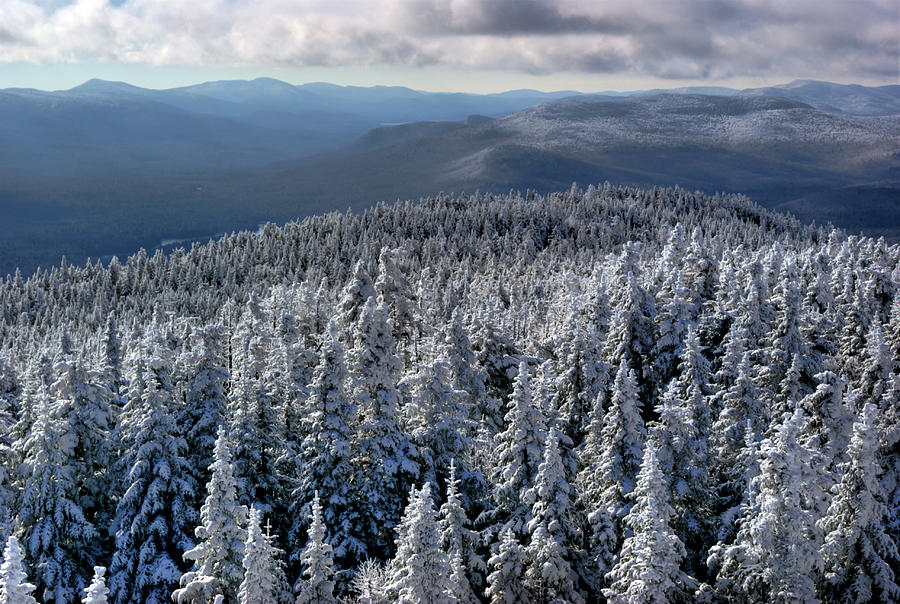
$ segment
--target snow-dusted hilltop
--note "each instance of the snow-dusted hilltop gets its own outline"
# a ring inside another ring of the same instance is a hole
[[[602,185],[556,193],[432,197],[353,213],[332,213],[180,250],[77,267],[67,264],[0,282],[0,541],[7,543],[0,573],[0,597],[59,602],[264,602],[546,602],[787,602],[900,601],[900,416],[900,246],[803,226],[793,218],[768,212],[739,196],[707,196],[678,189],[640,189]],[[807,111],[784,100],[784,111]]]
[[[62,254],[79,265],[89,258],[121,257],[173,241],[207,241],[210,236],[333,210],[362,209],[377,201],[433,196],[440,191],[464,192],[533,189],[544,193],[567,188],[573,182],[609,182],[638,187],[667,186],[745,194],[766,207],[792,211],[806,221],[830,222],[850,230],[900,239],[900,174],[900,87],[869,88],[810,82],[757,90],[694,89],[603,95],[517,91],[493,95],[433,94],[393,87],[356,88],[319,84],[296,86],[274,80],[209,82],[170,90],[148,90],[116,82],[91,81],[69,91],[0,90],[0,211],[8,227],[0,232],[0,275],[58,264]]]

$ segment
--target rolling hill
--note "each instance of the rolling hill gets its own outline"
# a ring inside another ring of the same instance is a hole
[[[413,198],[442,191],[506,191],[511,188],[547,191],[604,180],[619,183],[745,193],[764,205],[792,211],[807,220],[828,220],[851,229],[897,236],[900,166],[900,90],[802,82],[771,89],[745,91],[682,89],[668,92],[595,95],[517,91],[494,95],[434,94],[393,87],[358,88],[319,84],[295,86],[272,79],[215,82],[162,91],[94,80],[66,92],[12,89],[0,91],[0,210],[8,227],[0,233],[0,274],[55,264],[63,254],[72,262],[154,248],[167,240],[189,240],[326,211],[365,207],[373,201]]]

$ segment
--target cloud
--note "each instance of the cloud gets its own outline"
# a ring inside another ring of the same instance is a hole
[[[164,65],[262,66],[387,66],[514,70],[534,74],[561,72],[653,76],[670,79],[724,79],[738,77],[820,77],[825,79],[896,78],[900,48],[900,29],[894,0],[672,0],[584,2],[580,0],[152,0],[3,0],[0,6],[0,61],[47,63],[87,61],[136,62]]]

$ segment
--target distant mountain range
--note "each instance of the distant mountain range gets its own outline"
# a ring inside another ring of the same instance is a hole
[[[222,81],[166,90],[150,90],[123,83],[92,80],[68,91],[0,90],[0,210],[8,227],[0,232],[0,273],[55,264],[63,253],[73,262],[157,246],[161,240],[196,238],[334,209],[361,208],[374,202],[451,191],[494,191],[520,187],[544,190],[602,181],[745,192],[766,206],[787,209],[806,219],[831,220],[844,227],[898,237],[900,226],[900,86],[867,87],[808,81],[761,89],[692,88],[593,95],[564,91],[547,93],[525,90],[489,95],[429,93],[398,87],[345,87],[328,84],[293,85],[265,78],[251,81]]]

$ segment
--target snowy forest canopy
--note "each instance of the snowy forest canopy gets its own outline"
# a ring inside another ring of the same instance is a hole
[[[143,253],[107,265],[68,266],[6,279],[0,291],[0,534],[6,545],[0,575],[0,600],[14,602],[214,602],[333,602],[717,602],[900,601],[900,481],[900,247],[803,226],[793,219],[764,211],[741,196],[712,197],[676,189],[641,190],[604,185],[554,194],[446,196],[376,207],[362,214],[330,214],[150,257]]]

